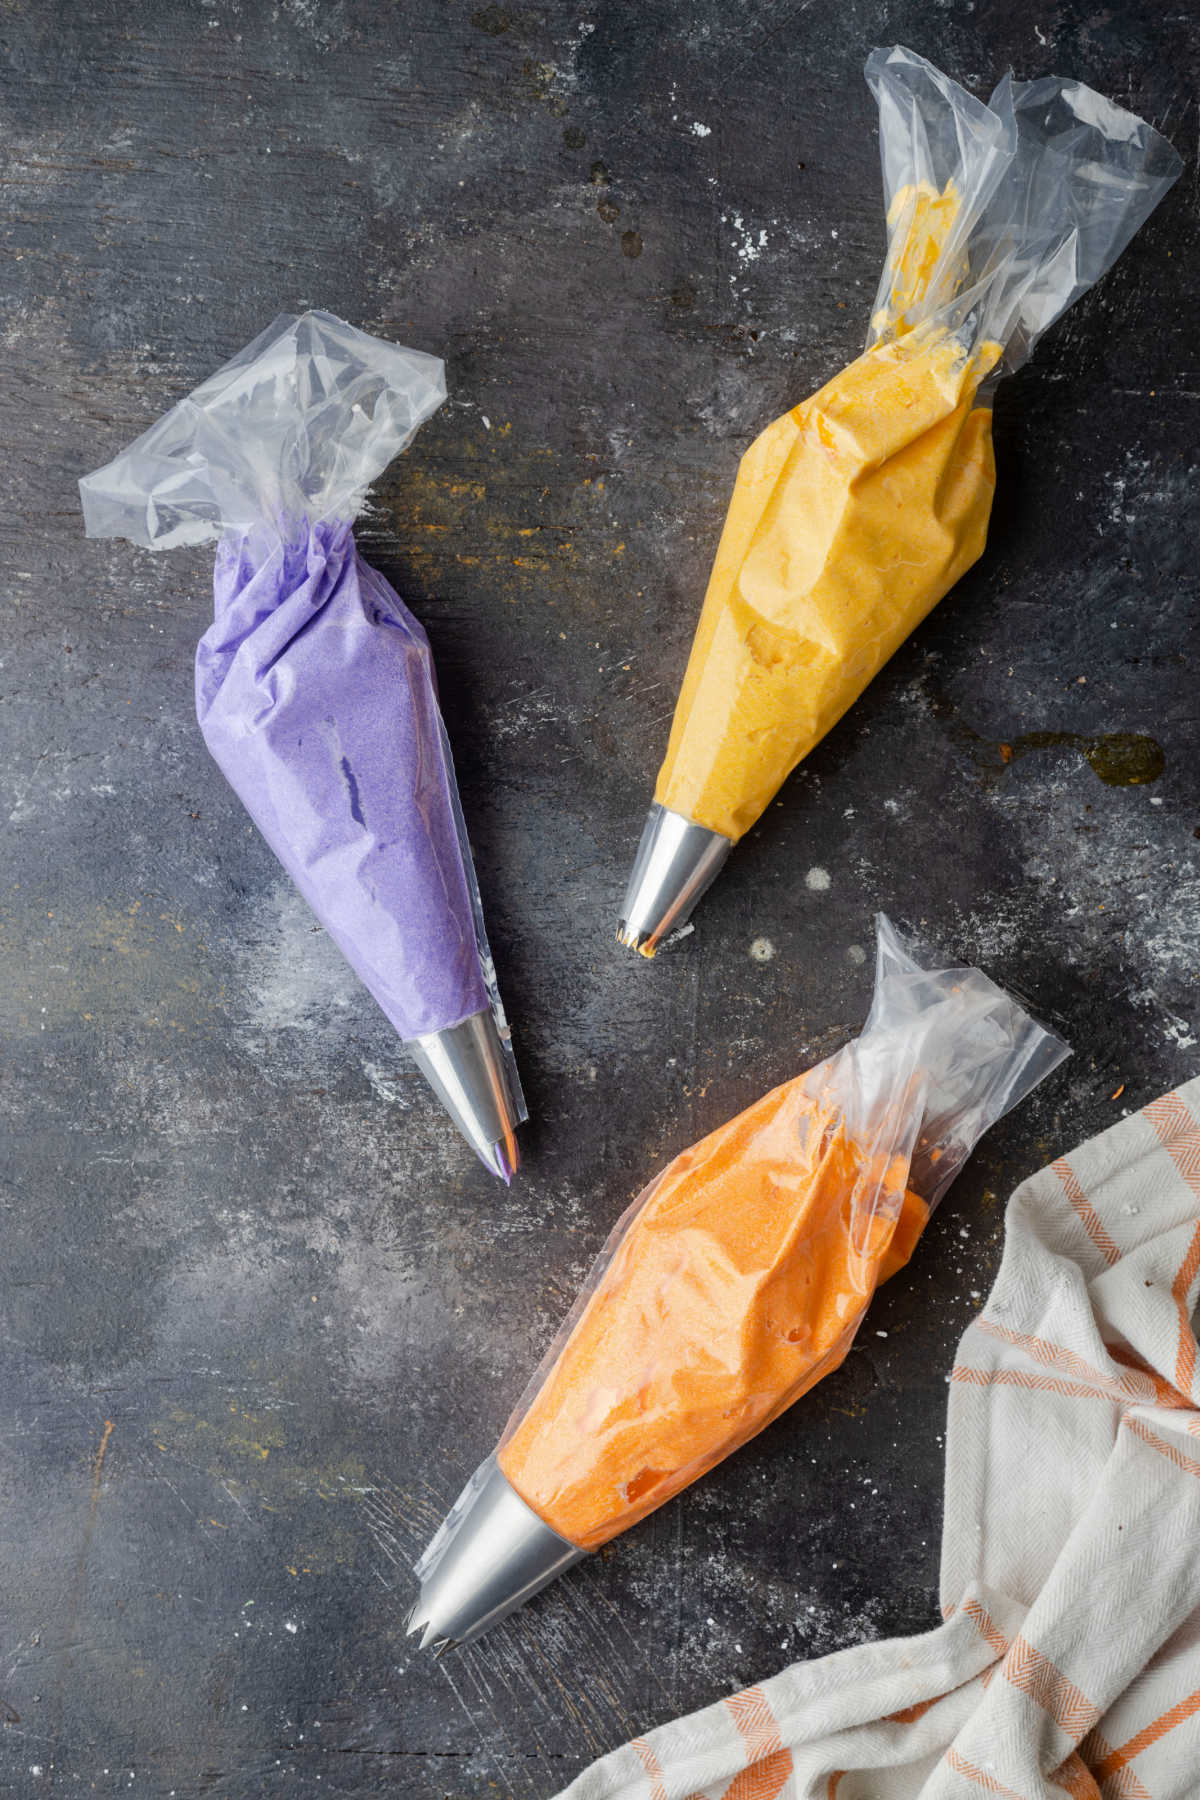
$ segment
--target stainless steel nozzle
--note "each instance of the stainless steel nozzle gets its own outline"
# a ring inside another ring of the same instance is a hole
[[[617,934],[620,942],[652,958],[661,940],[672,930],[685,923],[694,907],[716,876],[732,846],[732,840],[655,803],[648,813],[626,892]]]
[[[438,1651],[471,1642],[513,1611],[586,1554],[551,1529],[515,1492],[491,1456],[476,1472],[415,1567],[421,1593],[407,1620],[407,1634],[421,1633],[420,1648],[435,1647]]]
[[[507,1054],[491,1009],[470,1016],[458,1025],[406,1041],[407,1048],[461,1132],[486,1167],[509,1183],[520,1162],[514,1134],[519,1115],[510,1083]]]

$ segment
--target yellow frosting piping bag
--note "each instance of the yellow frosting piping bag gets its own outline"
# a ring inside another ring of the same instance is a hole
[[[686,919],[735,844],[756,821],[791,771],[828,732],[904,640],[984,549],[995,477],[989,400],[994,382],[1024,362],[1043,331],[1108,269],[1180,172],[1180,158],[1153,128],[1077,82],[1054,77],[1022,84],[1006,77],[985,105],[913,53],[898,47],[871,53],[865,74],[878,104],[889,244],[865,352],[816,394],[766,428],[742,458],[662,765],[621,913],[618,937],[647,956]]]

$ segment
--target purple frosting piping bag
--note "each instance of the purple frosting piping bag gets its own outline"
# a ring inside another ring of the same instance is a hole
[[[462,1133],[487,1167],[508,1181],[518,1165],[514,1129],[527,1115],[483,923],[482,908],[425,632],[388,583],[360,558],[351,529],[368,487],[446,397],[442,361],[377,340],[324,312],[281,317],[117,458],[79,482],[87,536],[122,537],[153,550],[217,539],[214,622],[197,646],[197,715],[209,749],[285,869],[386,1014]]]

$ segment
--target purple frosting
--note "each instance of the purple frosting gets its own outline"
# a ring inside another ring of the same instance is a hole
[[[197,647],[196,708],[207,746],[281,863],[399,1033],[405,1040],[453,1025],[489,1006],[475,930],[471,884],[457,822],[457,790],[438,703],[432,655],[425,633],[387,581],[360,559],[349,524],[319,524],[293,534],[294,541],[259,552],[255,534],[227,535],[218,548],[214,580],[215,620]]]

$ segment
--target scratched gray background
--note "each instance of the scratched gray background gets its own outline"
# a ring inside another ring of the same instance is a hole
[[[3,417],[0,952],[3,1136],[0,1320],[0,1786],[6,1795],[545,1797],[622,1738],[802,1657],[934,1620],[945,1374],[998,1261],[1003,1199],[1023,1173],[1197,1068],[1200,868],[1196,654],[1196,15],[1154,4],[597,3],[5,3],[0,10]],[[1189,171],[1101,291],[1079,305],[997,403],[1001,485],[990,552],[819,751],[735,857],[686,943],[648,967],[615,946],[612,927],[738,455],[755,432],[858,350],[884,244],[873,113],[859,71],[873,42],[906,41],[982,92],[1004,71],[1076,73],[1166,127]],[[882,905],[1015,986],[1074,1040],[1076,1059],[983,1147],[844,1367],[767,1435],[478,1647],[433,1664],[402,1638],[411,1558],[492,1439],[617,1212],[668,1155],[856,1028],[868,1003],[871,914]],[[190,708],[191,650],[208,617],[208,554],[148,555],[82,539],[74,485],[283,309],[313,304],[447,357],[452,399],[377,489],[363,543],[429,626],[533,1118],[511,1194],[476,1167],[206,759]],[[1131,733],[1149,783],[1106,786],[1089,743]]]

